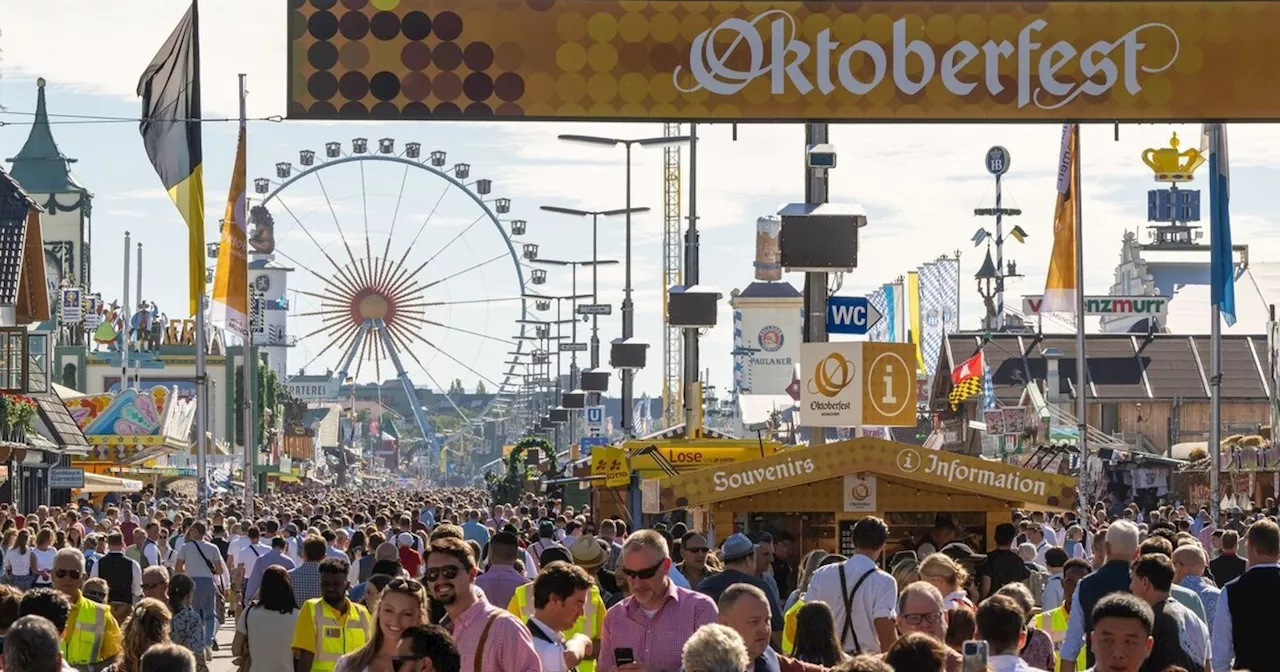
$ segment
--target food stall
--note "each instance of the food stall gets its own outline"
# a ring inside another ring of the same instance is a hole
[[[719,540],[738,530],[787,531],[795,537],[799,554],[815,548],[849,555],[853,524],[864,515],[883,517],[890,527],[890,543],[885,558],[928,533],[938,512],[949,512],[960,529],[960,539],[976,550],[989,549],[995,526],[1009,520],[1010,509],[1067,510],[1076,507],[1076,478],[1031,470],[994,461],[875,438],[857,438],[681,473],[641,483],[646,513],[687,508],[704,512],[711,522],[713,536]]]

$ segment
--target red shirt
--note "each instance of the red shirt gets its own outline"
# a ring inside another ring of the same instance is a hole
[[[422,563],[422,557],[418,552],[407,546],[403,546],[398,549],[399,559],[401,564],[411,577],[417,577]]]

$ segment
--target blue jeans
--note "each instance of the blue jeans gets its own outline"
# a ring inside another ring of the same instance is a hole
[[[209,577],[192,577],[195,585],[191,606],[200,616],[204,626],[206,648],[210,646],[214,640],[217,625],[216,616],[216,606],[215,587],[213,579]]]

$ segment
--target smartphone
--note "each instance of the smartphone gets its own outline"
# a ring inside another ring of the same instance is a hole
[[[617,665],[623,665],[633,663],[635,662],[634,654],[632,648],[615,648],[614,653],[615,661]]]
[[[987,642],[983,640],[968,640],[963,643],[962,650],[963,661],[962,666],[962,672],[984,672],[987,670],[989,655],[989,647]]]

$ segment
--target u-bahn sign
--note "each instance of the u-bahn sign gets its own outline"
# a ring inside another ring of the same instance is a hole
[[[294,119],[489,118],[513,119],[832,120],[1276,120],[1280,112],[1280,41],[1272,39],[1280,18],[1280,2],[1240,0],[1156,1],[1152,0],[937,2],[618,0],[290,0],[289,117]]]

